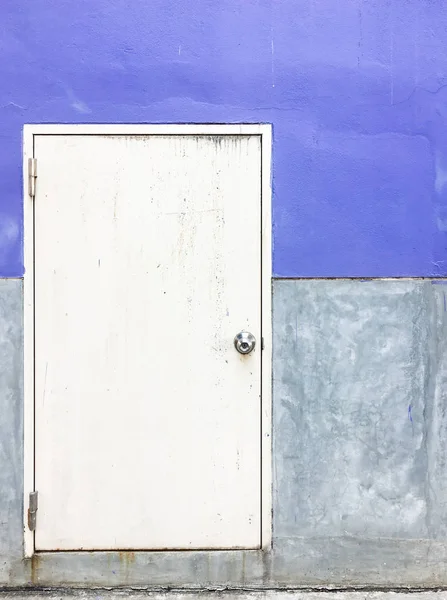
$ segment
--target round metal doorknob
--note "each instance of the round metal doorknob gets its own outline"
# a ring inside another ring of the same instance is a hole
[[[234,344],[237,351],[242,354],[249,354],[254,348],[256,344],[256,339],[250,332],[242,331],[235,336],[234,340]]]

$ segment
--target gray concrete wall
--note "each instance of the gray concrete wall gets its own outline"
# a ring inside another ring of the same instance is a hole
[[[21,279],[0,279],[0,584],[12,584],[23,581],[22,557],[23,515],[23,287]]]
[[[447,453],[446,449],[447,359],[447,288],[442,281],[401,280],[375,281],[326,281],[282,280],[274,281],[274,371],[273,398],[274,490],[273,546],[270,552],[228,552],[50,553],[37,555],[31,560],[22,559],[23,356],[22,281],[0,279],[0,585],[61,585],[213,587],[380,586],[422,586],[447,585]]]
[[[275,446],[276,469],[275,510],[275,533],[277,537],[354,537],[372,539],[445,539],[447,531],[447,503],[445,466],[447,462],[447,390],[445,386],[447,375],[447,310],[444,303],[447,286],[420,282],[318,282],[278,282],[275,287]]]

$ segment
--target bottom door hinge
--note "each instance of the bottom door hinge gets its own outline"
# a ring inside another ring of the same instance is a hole
[[[34,491],[29,494],[28,522],[28,526],[31,531],[34,531],[36,528],[36,521],[38,506],[38,492]]]

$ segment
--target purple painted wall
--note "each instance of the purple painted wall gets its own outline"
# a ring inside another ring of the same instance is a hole
[[[447,276],[447,4],[442,0],[141,0],[1,0],[0,9],[0,276],[22,276],[21,130],[24,122],[272,122],[274,126],[274,273],[278,276]]]

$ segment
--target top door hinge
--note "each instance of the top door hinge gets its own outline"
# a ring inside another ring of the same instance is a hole
[[[34,531],[36,528],[36,523],[38,504],[38,492],[34,491],[29,494],[28,522],[28,526],[31,531]]]
[[[28,182],[29,196],[34,198],[35,196],[36,187],[37,169],[37,162],[36,158],[29,158],[28,163]]]

